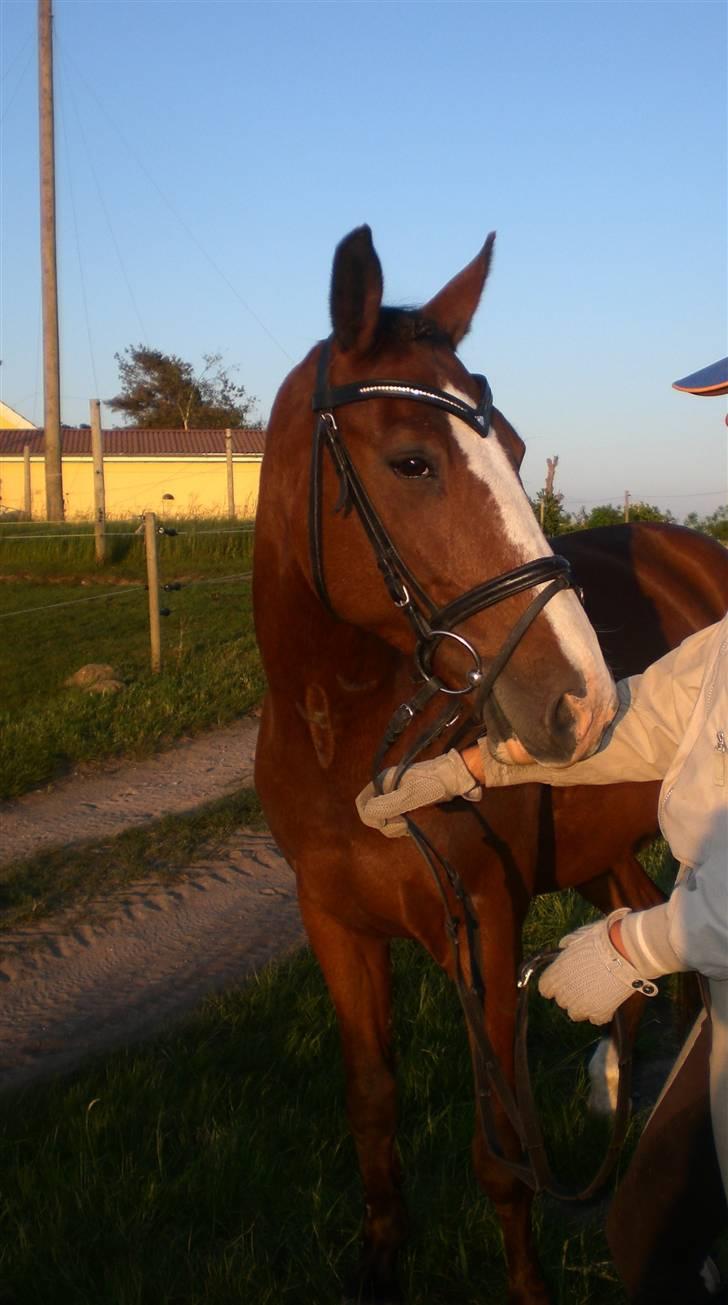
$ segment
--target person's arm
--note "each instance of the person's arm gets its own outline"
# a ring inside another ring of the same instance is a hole
[[[662,779],[674,755],[698,693],[702,678],[704,646],[713,628],[690,637],[679,647],[652,665],[643,675],[621,681],[617,686],[620,707],[594,756],[566,767],[502,764],[491,756],[485,739],[459,753],[453,750],[443,756],[417,764],[408,769],[393,792],[394,766],[383,773],[383,795],[378,795],[371,783],[359,794],[356,803],[362,822],[393,838],[408,832],[403,814],[421,806],[463,796],[475,801],[480,797],[478,786],[496,787],[536,782],[555,785],[604,784],[630,780]]]
[[[656,780],[663,778],[681,742],[703,680],[705,651],[716,628],[710,627],[691,636],[678,647],[651,665],[643,674],[620,681],[617,685],[619,704],[616,715],[603,736],[598,749],[591,757],[567,766],[545,766],[535,763],[524,765],[503,764],[492,757],[485,737],[462,753],[465,763],[477,782],[488,787],[511,786],[526,783],[542,783],[558,786]]]

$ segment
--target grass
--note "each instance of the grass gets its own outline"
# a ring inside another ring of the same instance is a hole
[[[70,1078],[0,1099],[0,1222],[0,1302],[18,1305],[259,1305],[339,1305],[342,1282],[356,1266],[361,1214],[361,1188],[343,1109],[343,1085],[334,1015],[317,966],[306,949],[239,989],[207,1001],[187,1023],[153,1043],[94,1060]],[[474,1113],[471,1073],[462,1019],[454,990],[420,948],[403,942],[394,946],[395,1012],[401,1121],[399,1136],[412,1234],[401,1267],[409,1305],[499,1305],[505,1297],[500,1232],[492,1207],[477,1190],[469,1156]],[[537,1066],[537,1092],[560,1178],[584,1181],[604,1145],[604,1126],[585,1114],[586,1056],[597,1036],[591,1025],[573,1025],[553,1005],[533,997],[531,1019],[531,1064]],[[556,1305],[624,1305],[601,1229],[603,1212],[574,1211],[546,1199],[536,1202],[535,1224],[540,1254]],[[172,872],[180,859],[226,835],[235,822],[257,818],[249,794],[210,807],[197,822],[162,821],[156,829],[89,846],[76,855],[92,864],[100,851],[103,876],[116,857],[125,868]],[[589,913],[574,893],[536,900],[526,928],[526,950],[541,949]],[[648,1044],[670,1020],[663,1008],[648,1025]],[[651,868],[668,873],[663,847],[650,853]]]
[[[339,1304],[342,1280],[356,1265],[361,1208],[360,1186],[343,1110],[343,1088],[333,1014],[316,965],[306,951],[266,972],[246,988],[208,1002],[183,1029],[150,1045],[102,1059],[71,1079],[0,1101],[0,1151],[2,1156],[0,1280],[6,1302],[52,1305],[222,1305]],[[410,1305],[501,1305],[504,1283],[498,1224],[490,1205],[479,1195],[471,1172],[472,1088],[465,1039],[453,991],[418,948],[404,943],[394,948],[401,1107],[400,1139],[412,1238],[401,1267]],[[600,1229],[563,1210],[539,1205],[537,1234],[556,1301],[567,1305],[622,1303]],[[572,1106],[570,1144],[575,1151],[591,1144],[587,1125],[576,1124],[582,1104]],[[554,1045],[555,1030],[541,1027],[538,1041]]]
[[[94,528],[90,522],[70,522],[63,525],[50,525],[44,522],[0,524],[0,579],[15,578],[34,581],[44,577],[61,579],[67,582],[141,579],[145,573],[144,539],[137,518],[125,521],[107,522],[107,562],[101,567],[95,561]],[[160,525],[177,533],[160,535],[158,541],[160,567],[164,570],[192,570],[195,575],[219,574],[227,569],[250,567],[252,557],[253,522],[201,517],[196,518],[160,520]]]
[[[184,535],[162,540],[160,563],[162,584],[182,582],[184,587],[162,594],[170,613],[162,622],[162,672],[154,676],[149,669],[149,634],[143,564],[139,539],[124,540],[124,555],[97,574],[82,551],[92,547],[90,536],[53,545],[59,556],[32,558],[33,550],[50,548],[49,540],[4,543],[0,529],[0,572],[6,567],[5,552],[24,549],[23,566],[33,566],[35,579],[6,578],[0,586],[0,682],[0,798],[9,798],[49,781],[79,762],[97,761],[117,754],[144,755],[189,732],[228,722],[245,713],[263,694],[263,677],[253,633],[249,579],[234,578],[250,573],[252,535],[215,533],[224,527],[206,522]],[[118,694],[103,696],[65,687],[64,680],[88,662],[110,663],[126,685]]]

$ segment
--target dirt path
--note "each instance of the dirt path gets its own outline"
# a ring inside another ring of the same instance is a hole
[[[15,858],[26,858],[44,848],[118,834],[128,828],[209,802],[252,782],[253,762],[258,721],[249,715],[231,725],[201,734],[153,757],[138,761],[124,759],[96,767],[82,768],[63,780],[10,802],[0,802],[0,865]]]
[[[87,1056],[146,1037],[184,1015],[207,993],[240,983],[265,964],[304,941],[292,875],[268,834],[241,830],[215,857],[192,864],[172,886],[150,880],[110,893],[88,904],[82,925],[74,912],[0,936],[0,1088],[20,1086],[71,1069]],[[257,722],[249,719],[188,741],[156,757],[137,763],[126,762],[75,775],[52,787],[0,806],[0,862],[49,847],[105,836],[220,797],[251,780]]]

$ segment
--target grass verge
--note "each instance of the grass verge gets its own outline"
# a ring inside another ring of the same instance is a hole
[[[121,754],[136,756],[151,753],[180,736],[234,720],[250,709],[262,696],[264,681],[254,636],[249,581],[220,578],[211,583],[193,584],[168,596],[170,612],[163,625],[163,662],[161,674],[150,673],[146,591],[117,586],[61,586],[8,583],[0,585],[0,628],[6,637],[0,641],[0,681],[4,688],[0,705],[0,799],[13,797],[49,781],[81,762],[91,762]],[[104,696],[64,686],[67,678],[88,662],[111,663],[125,684],[119,692]],[[52,606],[81,598],[79,605]]]
[[[70,908],[82,911],[85,903],[92,898],[150,877],[163,881],[174,879],[196,858],[211,855],[241,827],[262,828],[265,822],[254,790],[244,790],[186,813],[171,815],[152,825],[130,830],[111,838],[85,843],[79,846],[43,852],[32,858],[9,863],[0,868],[0,940],[3,931],[41,920]]]

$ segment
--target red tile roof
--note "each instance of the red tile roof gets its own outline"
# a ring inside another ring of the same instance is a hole
[[[146,429],[129,427],[103,430],[104,457],[143,457],[160,458],[220,456],[225,454],[225,433],[223,429]],[[40,455],[44,450],[44,432],[42,428],[0,430],[0,456],[22,456],[25,444],[29,446],[32,455]],[[238,456],[261,457],[265,446],[265,430],[258,427],[232,429],[232,452]],[[61,432],[62,455],[91,457],[91,429],[64,427]]]

